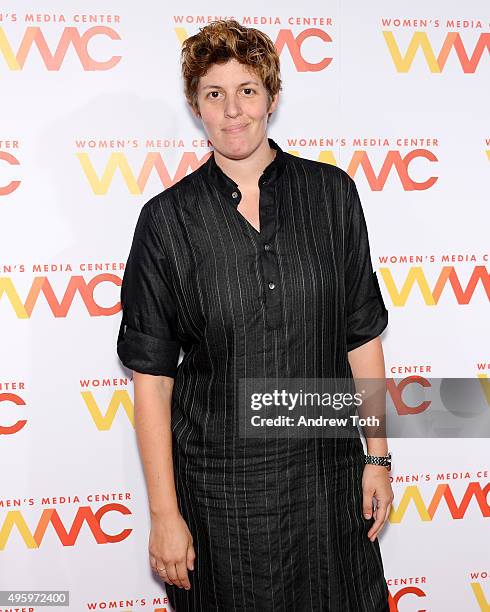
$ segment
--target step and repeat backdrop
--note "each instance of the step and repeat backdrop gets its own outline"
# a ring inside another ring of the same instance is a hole
[[[0,417],[0,591],[65,591],[42,607],[22,597],[0,602],[0,610],[105,610],[171,612],[164,583],[153,575],[148,560],[149,518],[145,485],[135,439],[132,373],[122,368],[115,350],[121,315],[119,291],[136,220],[143,203],[204,163],[212,149],[200,124],[185,106],[178,54],[184,40],[214,18],[232,18],[267,32],[280,53],[283,87],[279,107],[269,124],[269,135],[290,153],[340,166],[356,180],[368,225],[373,264],[389,314],[389,326],[382,335],[389,388],[386,411],[409,421],[430,414],[430,404],[409,405],[401,391],[410,385],[424,386],[433,376],[478,379],[489,410],[489,244],[490,128],[489,124],[490,10],[484,0],[395,3],[354,0],[288,2],[267,6],[262,2],[120,2],[48,0],[34,3],[5,0],[0,6],[0,309],[1,331]],[[490,607],[489,502],[489,441],[486,433],[452,437],[419,435],[390,438],[394,503],[380,540],[393,612],[489,611]]]

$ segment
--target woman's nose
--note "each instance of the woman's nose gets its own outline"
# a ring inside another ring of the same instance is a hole
[[[230,97],[226,99],[225,108],[225,114],[228,116],[233,117],[239,115],[241,112],[241,108],[238,100],[234,97]]]

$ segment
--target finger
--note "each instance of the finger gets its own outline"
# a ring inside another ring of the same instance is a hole
[[[166,570],[167,569],[162,569],[162,570],[158,572],[159,577],[167,584],[172,584],[172,583],[168,577]]]
[[[186,564],[184,561],[183,561],[176,564],[176,568],[178,576],[178,577],[183,588],[188,589],[190,589],[190,582],[188,576]]]
[[[379,514],[383,517],[382,523],[376,531],[372,533],[368,533],[368,536],[372,539],[373,539],[378,536],[388,519],[390,513],[391,505],[392,504],[388,503],[386,510],[383,515],[382,509],[378,510]],[[374,527],[376,523],[374,523],[373,526]]]
[[[391,509],[392,504],[388,502],[384,519],[383,524],[387,522],[385,521],[388,521]]]
[[[190,570],[194,570],[194,563],[196,555],[195,552],[193,545],[192,544],[188,547],[187,554],[187,568]]]
[[[165,568],[162,568],[162,564],[158,562],[154,568],[151,568],[157,573],[158,577],[166,581],[166,572]]]
[[[176,565],[172,563],[166,566],[167,572],[167,574],[172,581],[172,583],[179,587],[183,586],[182,585],[177,573]]]
[[[379,503],[376,508],[375,512],[376,516],[375,517],[375,521],[371,527],[368,533],[368,537],[373,541],[379,529],[383,522],[384,510],[384,503]]]
[[[159,573],[158,568],[160,568],[164,567],[164,563],[163,563],[162,559],[157,559],[155,556],[151,555],[150,558],[150,564],[151,568],[154,572]]]
[[[375,533],[377,524],[376,522],[379,515],[378,514],[379,502],[374,508],[372,512],[372,518],[373,522],[371,525],[370,531],[368,532],[368,536],[371,537]]]
[[[369,519],[371,518],[373,511],[373,509],[372,494],[368,495],[364,495],[363,499],[362,510],[364,518]]]
[[[163,578],[167,576],[166,571],[164,564],[161,561],[155,565],[155,570],[159,575],[159,576]]]
[[[161,570],[159,571],[159,575],[166,583],[171,584],[175,584],[169,575],[168,568],[168,566],[166,566]],[[160,565],[157,567],[161,567]]]

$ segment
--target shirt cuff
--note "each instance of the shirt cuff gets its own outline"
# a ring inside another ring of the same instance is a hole
[[[388,324],[388,312],[383,303],[376,297],[371,299],[355,312],[347,319],[347,350],[348,352],[368,342],[381,334]]]
[[[117,343],[117,353],[122,363],[128,368],[134,371],[142,373],[167,376],[175,378],[177,372],[177,368],[181,345],[179,341],[159,338],[136,330],[124,324],[121,328]]]
[[[349,315],[347,321],[347,350],[348,352],[368,342],[381,334],[388,324],[388,312],[385,306],[376,273],[374,270],[371,277],[373,282],[371,286],[370,297],[359,309]]]

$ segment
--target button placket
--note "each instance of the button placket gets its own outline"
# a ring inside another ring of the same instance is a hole
[[[262,230],[260,234],[261,249],[259,255],[261,260],[262,276],[262,281],[265,287],[264,300],[264,305],[267,325],[271,328],[277,328],[281,323],[281,302],[282,300],[280,288],[278,284],[279,275],[277,255],[272,247],[277,229],[277,217],[279,206],[277,199],[277,190],[274,186],[260,189],[260,198],[259,207],[260,221]],[[265,186],[267,181],[263,181],[261,186]]]
[[[285,169],[285,159],[277,150],[275,160],[268,167],[259,181],[259,209],[260,231],[256,230],[236,209],[241,198],[240,192],[237,184],[227,177],[217,165],[213,155],[207,167],[210,178],[221,191],[235,211],[241,218],[237,217],[238,221],[247,237],[253,244],[253,248],[258,258],[258,267],[257,271],[260,277],[256,279],[260,284],[257,289],[261,296],[258,300],[266,319],[268,329],[276,329],[282,324],[282,295],[277,254],[274,244],[276,234],[280,204],[278,197],[279,186],[278,181]]]

